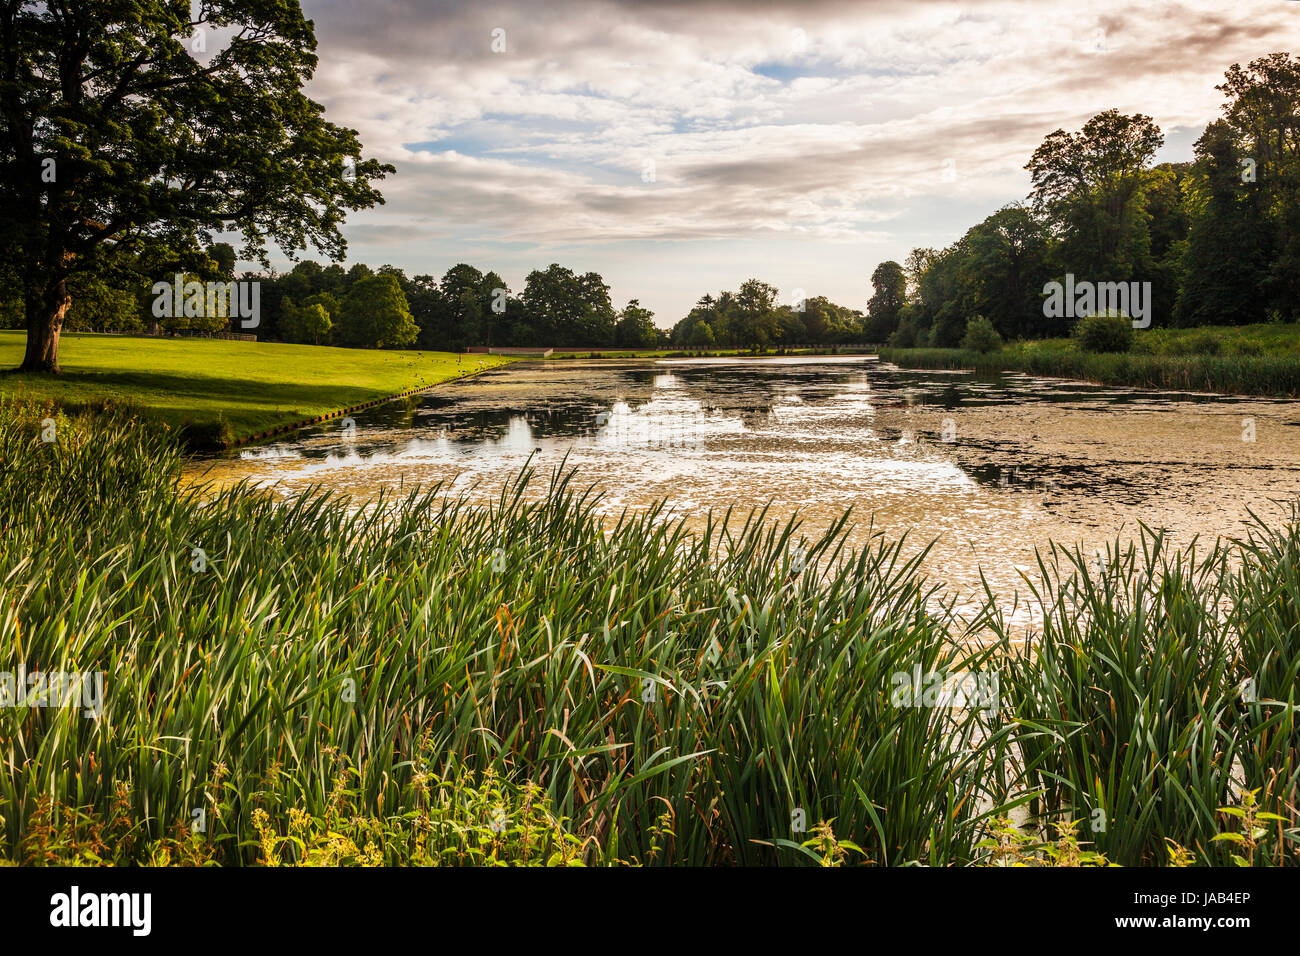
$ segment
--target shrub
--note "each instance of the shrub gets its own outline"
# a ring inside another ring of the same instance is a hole
[[[1134,337],[1131,319],[1125,316],[1116,314],[1104,314],[1084,317],[1080,319],[1075,329],[1075,338],[1082,351],[1106,353],[1118,353],[1127,352],[1132,348]]]
[[[974,316],[967,322],[965,334],[962,340],[962,348],[981,353],[988,353],[1000,350],[1003,344],[1002,338],[988,319],[982,316]]]

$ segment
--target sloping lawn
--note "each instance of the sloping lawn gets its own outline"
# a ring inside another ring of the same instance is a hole
[[[0,373],[0,399],[51,401],[67,406],[112,403],[137,406],[175,428],[221,440],[242,440],[269,430],[477,372],[511,361],[506,357],[435,352],[364,350],[277,343],[192,339],[159,339],[66,333],[60,347],[61,376]],[[0,330],[0,369],[13,369],[22,362],[26,333]]]

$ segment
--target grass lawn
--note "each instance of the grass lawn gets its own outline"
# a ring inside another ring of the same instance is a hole
[[[276,343],[194,339],[159,339],[65,333],[60,345],[61,376],[0,373],[0,399],[54,401],[68,407],[109,403],[138,406],[173,427],[206,437],[199,444],[238,441],[278,428],[427,385],[432,385],[509,362],[507,357],[436,352],[363,350]],[[24,331],[0,331],[0,369],[12,369],[21,363],[25,344]]]

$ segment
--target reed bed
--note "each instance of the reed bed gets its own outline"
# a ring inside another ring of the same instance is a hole
[[[1227,355],[1189,355],[1122,353],[1117,354],[1084,352],[1069,348],[1029,348],[1011,347],[987,354],[963,349],[927,348],[907,349],[883,348],[878,351],[881,359],[907,369],[968,369],[981,373],[1019,371],[1041,376],[1079,379],[1110,385],[1171,390],[1290,397],[1300,396],[1300,355],[1231,356]]]
[[[1296,688],[1300,654],[1299,524],[1214,546],[1207,556],[1167,551],[1160,538],[1119,554],[1101,577],[1056,548],[1042,559],[1045,626],[1030,655],[1015,653],[993,596],[976,621],[958,621],[920,571],[924,557],[878,535],[850,549],[849,515],[812,537],[762,511],[715,515],[694,531],[656,507],[607,520],[575,472],[523,473],[484,505],[436,486],[362,502],[315,490],[284,501],[245,485],[212,493],[179,490],[176,447],[122,413],[66,418],[48,409],[0,405],[0,673],[103,673],[99,714],[80,706],[0,706],[0,857],[23,863],[616,863],[718,865],[825,863],[964,865],[989,861],[988,838],[1015,807],[1033,800],[1041,822],[1106,809],[1108,829],[1081,834],[1116,863],[1160,863],[1166,838],[1208,863],[1227,859],[1228,841],[1215,842],[1243,788],[1259,789],[1262,812],[1276,813],[1251,862],[1296,863]],[[991,702],[943,691],[960,674],[1001,680]]]

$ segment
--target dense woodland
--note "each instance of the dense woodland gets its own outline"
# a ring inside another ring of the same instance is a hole
[[[707,294],[666,333],[636,299],[616,310],[608,284],[595,272],[580,274],[558,264],[528,274],[522,291],[511,290],[499,275],[461,262],[440,276],[408,276],[398,268],[299,262],[288,273],[246,273],[240,278],[261,281],[260,338],[347,346],[459,350],[472,345],[651,348],[768,348],[786,345],[858,342],[958,346],[972,317],[984,317],[1005,341],[1068,335],[1075,319],[1044,316],[1044,286],[1069,274],[1095,282],[1151,282],[1155,326],[1236,325],[1300,320],[1300,59],[1278,52],[1230,69],[1218,89],[1226,96],[1222,117],[1203,130],[1190,163],[1154,163],[1164,135],[1149,116],[1105,111],[1074,132],[1058,129],[1046,137],[1026,163],[1033,183],[1030,196],[996,211],[947,248],[915,248],[903,264],[887,261],[874,268],[866,310],[854,310],[817,295],[798,302],[782,301],[777,287],[752,278],[735,290]],[[228,324],[225,316],[153,317],[151,285],[179,274],[198,282],[235,279],[236,251],[224,242],[180,250],[158,238],[100,255],[95,269],[70,276],[67,330],[220,330]],[[17,274],[0,265],[0,325],[23,327],[22,294]]]

